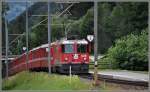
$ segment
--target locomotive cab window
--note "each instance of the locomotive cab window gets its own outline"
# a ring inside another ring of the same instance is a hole
[[[78,44],[77,47],[77,52],[80,53],[86,53],[86,49],[87,45],[83,44]]]
[[[62,47],[62,52],[65,53],[73,53],[74,52],[73,45],[74,44],[63,44]]]

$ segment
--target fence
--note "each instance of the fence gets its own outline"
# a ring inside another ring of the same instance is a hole
[[[98,65],[98,69],[111,69],[112,67],[112,66],[111,62],[100,62],[99,60]],[[94,62],[90,62],[89,67],[90,69],[94,69]]]

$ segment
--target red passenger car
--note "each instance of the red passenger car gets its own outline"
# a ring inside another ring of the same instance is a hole
[[[51,43],[51,68],[53,72],[58,71],[56,72],[65,73],[69,73],[69,68],[71,65],[72,73],[88,73],[89,67],[89,61],[88,42],[85,40],[61,40],[59,41],[58,41]],[[33,49],[29,51],[29,55],[28,60],[29,58],[28,62],[26,62],[27,58],[26,57],[26,53],[25,53],[19,57],[18,57],[9,63],[9,74],[13,74],[27,69],[33,70],[37,70],[48,69],[48,44],[45,44],[41,46]]]

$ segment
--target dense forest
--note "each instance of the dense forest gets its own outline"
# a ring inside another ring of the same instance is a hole
[[[148,3],[130,2],[126,3],[120,2],[114,2],[102,3],[102,2],[98,4],[98,50],[99,54],[103,54],[105,57],[101,60],[98,62],[111,62],[113,66],[112,67],[114,68],[134,70],[148,70],[148,55],[147,57],[148,49]],[[53,3],[52,5],[51,3],[51,12],[53,16],[52,16],[51,20],[52,26],[51,24],[52,34],[52,41],[55,41],[60,39],[66,36],[64,31],[67,31],[67,36],[76,35],[81,39],[86,39],[87,34],[93,34],[94,32],[94,16],[93,3],[75,3],[69,10],[69,11],[62,15],[63,16],[58,17],[59,12],[67,8],[70,4],[57,4]],[[29,17],[30,23],[29,28],[31,28],[30,30],[29,39],[29,48],[31,49],[35,47],[39,46],[45,43],[47,43],[47,25],[41,25],[37,27],[32,29],[32,27],[34,24],[46,18],[46,16],[42,16],[44,17]],[[9,32],[12,33],[21,33],[25,32],[25,12],[19,16],[14,20],[9,23]],[[22,47],[25,46],[25,36],[22,36],[19,40],[12,44],[10,49],[12,54],[21,54],[22,52]],[[36,14],[38,13],[47,14],[46,12],[47,6],[41,3],[36,3],[29,8],[29,14],[32,13]],[[47,24],[46,20],[43,24]],[[12,38],[9,39],[13,39],[13,36]]]
[[[107,61],[111,62],[114,68],[124,69],[135,70],[148,70],[148,55],[147,57],[148,51],[148,3],[139,3],[133,2],[135,3],[100,3],[99,6],[99,24],[98,28],[99,30],[99,48],[100,52],[104,52],[106,56],[104,57],[102,61]],[[102,35],[102,33],[103,31],[106,35],[106,39],[104,39],[104,35]]]

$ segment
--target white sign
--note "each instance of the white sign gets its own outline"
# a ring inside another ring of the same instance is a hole
[[[87,39],[91,42],[94,38],[94,36],[92,35],[87,35]]]
[[[49,50],[49,48],[46,48],[46,52],[50,51]]]
[[[78,54],[74,54],[74,59],[78,59]]]
[[[24,52],[26,49],[26,47],[23,47]]]

